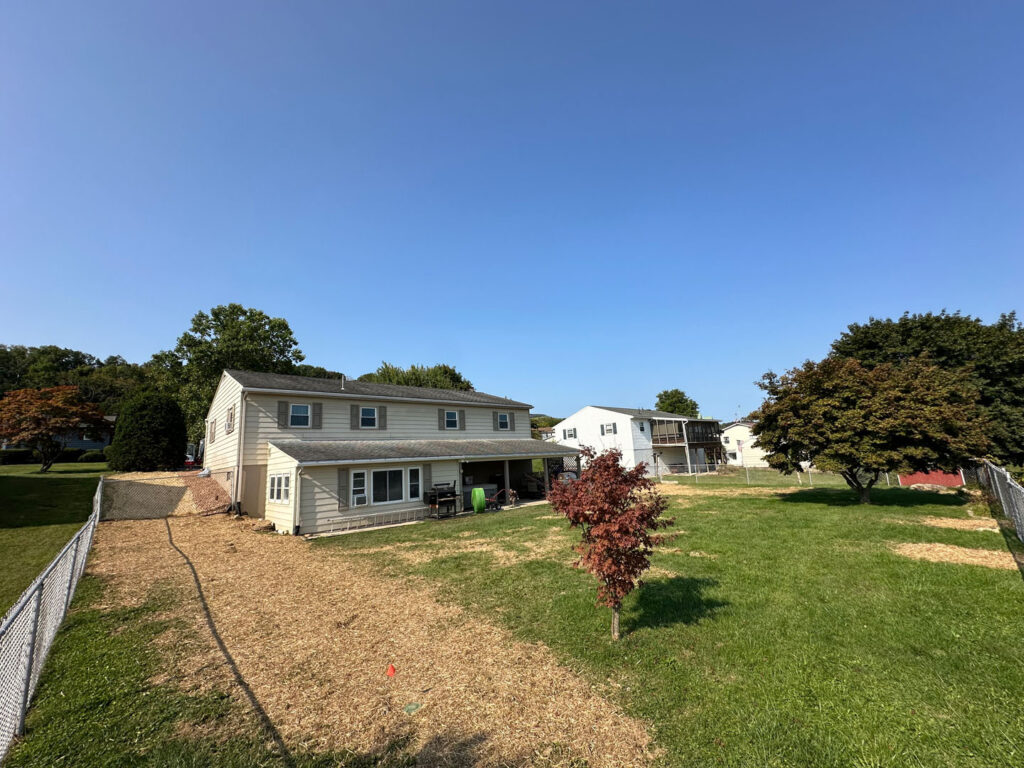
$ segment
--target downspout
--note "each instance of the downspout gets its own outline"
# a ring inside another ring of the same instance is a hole
[[[232,493],[232,506],[237,513],[239,510],[239,500],[241,485],[241,472],[243,464],[244,438],[246,411],[247,394],[243,389],[238,428],[238,447],[236,453],[236,465]]]
[[[301,494],[303,468],[300,466],[296,466],[295,483],[293,498],[293,518],[291,530],[291,535],[298,535],[300,526]]]

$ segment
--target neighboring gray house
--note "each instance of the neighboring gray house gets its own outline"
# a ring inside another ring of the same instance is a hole
[[[452,484],[459,499],[474,486],[517,491],[520,496],[543,495],[550,470],[577,451],[530,438],[530,404],[478,392],[434,389],[355,381],[225,370],[207,415],[204,464],[246,514],[271,520],[278,531],[307,534],[422,517],[425,513],[425,494],[434,484]]]

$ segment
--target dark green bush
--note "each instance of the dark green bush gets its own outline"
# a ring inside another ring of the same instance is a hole
[[[28,464],[33,462],[33,452],[31,449],[9,448],[11,449],[0,449],[0,465]]]
[[[111,468],[120,471],[146,471],[175,469],[183,466],[186,447],[186,427],[182,411],[175,398],[157,393],[141,393],[123,403],[116,424],[114,438],[106,453]]]
[[[78,458],[78,462],[100,463],[106,461],[106,456],[103,450],[87,450]]]

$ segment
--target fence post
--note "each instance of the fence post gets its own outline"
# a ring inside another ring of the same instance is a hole
[[[811,469],[812,468],[808,467],[807,471],[809,486],[813,488],[813,482],[812,478]]]
[[[82,537],[81,530],[77,535],[71,561],[66,588],[65,600],[63,610],[61,615],[62,619],[67,614],[75,584],[76,572],[78,560],[78,554]]]
[[[31,629],[29,639],[26,666],[19,712],[18,724],[16,732],[19,736],[23,734],[27,710],[30,698],[32,674],[34,664],[35,648],[37,638],[43,585],[41,581],[37,584],[33,600]]]

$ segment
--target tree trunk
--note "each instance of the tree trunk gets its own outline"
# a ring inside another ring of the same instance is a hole
[[[612,639],[616,641],[620,639],[619,625],[620,611],[619,607],[613,607],[612,628]]]
[[[871,485],[859,488],[859,499],[861,504],[870,504]]]

